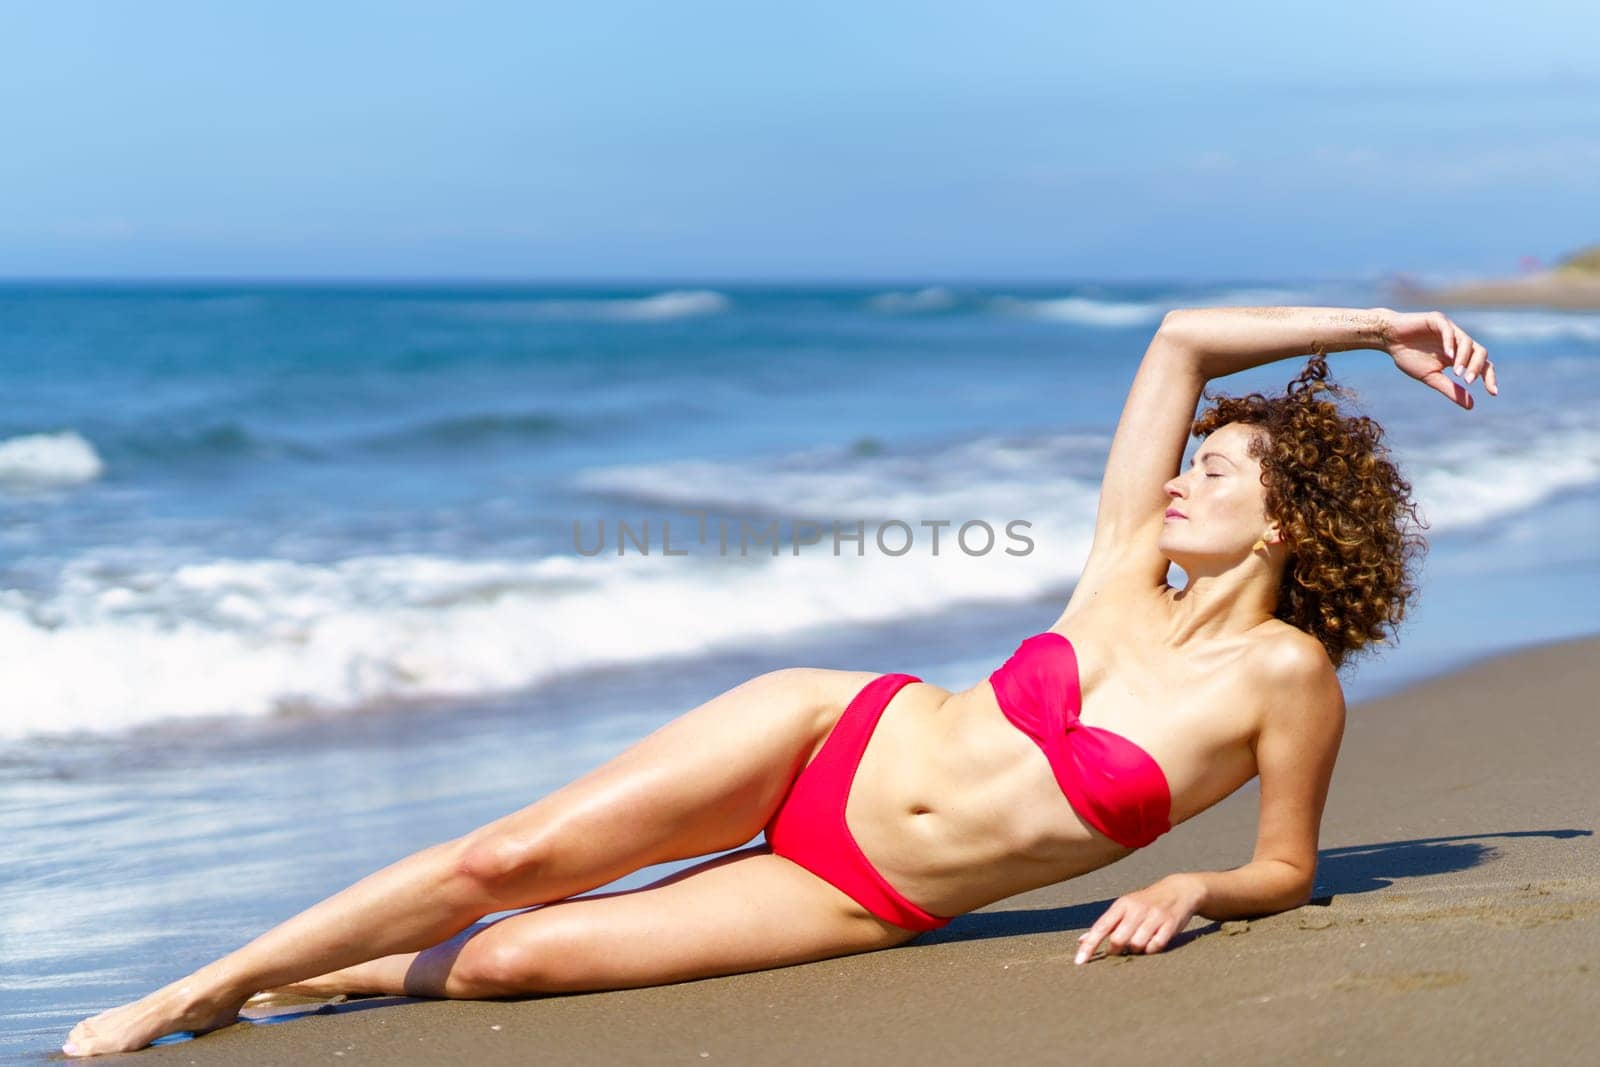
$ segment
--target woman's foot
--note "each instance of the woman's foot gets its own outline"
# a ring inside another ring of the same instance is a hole
[[[70,1056],[89,1056],[140,1049],[163,1036],[188,1031],[200,1034],[236,1022],[243,1000],[223,1000],[197,993],[190,979],[167,986],[133,1003],[103,1012],[80,1023],[71,1031],[62,1051]]]

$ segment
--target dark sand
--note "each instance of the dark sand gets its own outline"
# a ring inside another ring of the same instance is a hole
[[[1412,306],[1542,308],[1569,310],[1600,310],[1600,277],[1591,274],[1544,272],[1522,278],[1503,280],[1487,280],[1431,289],[1402,284],[1394,287],[1394,299]]]
[[[1176,945],[1157,955],[1105,958],[1074,967],[1075,939],[1116,897],[1177,869],[1225,869],[1249,861],[1258,793],[1247,788],[1117,866],[999,903],[899,948],[786,968],[654,988],[487,1003],[363,999],[270,1025],[237,1025],[211,1035],[133,1054],[148,1064],[697,1063],[849,1064],[1104,1063],[1593,1063],[1600,1054],[1600,853],[1596,844],[1600,637],[1516,651],[1352,709],[1324,823],[1317,900],[1300,910],[1225,926],[1196,918]]]

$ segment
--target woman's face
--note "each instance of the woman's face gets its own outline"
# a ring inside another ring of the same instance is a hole
[[[1229,423],[1215,430],[1202,441],[1189,468],[1165,484],[1168,505],[1158,545],[1167,558],[1191,575],[1199,572],[1218,573],[1249,557],[1257,540],[1277,541],[1277,526],[1267,515],[1260,462],[1248,454],[1249,444],[1264,431],[1246,423]]]

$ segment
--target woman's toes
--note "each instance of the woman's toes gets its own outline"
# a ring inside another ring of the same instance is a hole
[[[137,1002],[102,1013],[80,1023],[70,1032],[62,1051],[70,1056],[86,1056],[128,1051],[144,1047],[162,1036],[187,1031],[202,1033],[227,1025],[236,1020],[238,1003],[219,1005],[180,998],[163,989]]]

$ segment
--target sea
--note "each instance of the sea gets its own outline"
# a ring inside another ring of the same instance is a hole
[[[953,689],[971,686],[1062,610],[1087,552],[1106,451],[1136,366],[1163,314],[1172,307],[1276,304],[1397,306],[1379,278],[1326,281],[818,284],[0,284],[0,1058],[31,1060],[57,1048],[75,1021],[173,980],[378,867],[539,799],[679,714],[755,674],[786,665],[908,672]],[[1600,313],[1463,309],[1452,316],[1490,350],[1501,391],[1467,411],[1398,372],[1379,351],[1334,353],[1332,373],[1381,424],[1430,525],[1420,595],[1395,644],[1356,662],[1343,678],[1352,703],[1497,652],[1600,629]],[[1288,359],[1211,383],[1214,391],[1280,390],[1302,364]],[[639,886],[687,862],[638,872],[606,888]]]

